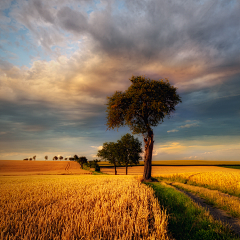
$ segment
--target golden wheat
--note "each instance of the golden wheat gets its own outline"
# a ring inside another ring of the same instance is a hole
[[[76,162],[72,161],[30,161],[8,160],[0,160],[0,176],[19,175],[26,175],[47,174],[92,174],[88,171],[83,169],[80,169],[80,165]]]
[[[161,209],[155,197],[153,190],[142,184],[132,177],[120,176],[41,176],[15,177],[0,177],[0,221],[1,239],[169,239],[167,232],[167,216],[165,211]]]
[[[216,189],[223,192],[239,196],[240,194],[240,172],[238,171],[234,172],[216,171],[214,172],[196,172],[179,174],[165,175],[164,178],[166,178],[176,180],[176,179],[180,180],[185,181],[191,184],[195,184],[203,186],[212,189]]]

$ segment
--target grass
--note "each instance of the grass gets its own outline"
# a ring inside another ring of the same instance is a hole
[[[184,194],[177,191],[173,188],[168,186],[161,183],[151,182],[153,183],[146,183],[146,185],[151,186],[154,190],[157,198],[159,199],[160,205],[164,206],[170,216],[168,228],[174,238],[179,240],[192,239],[197,240],[228,239],[238,239],[229,229],[220,222],[215,220],[203,209],[194,203],[186,196]]]
[[[205,199],[207,203],[211,204],[215,207],[222,209],[228,212],[231,216],[240,218],[240,199],[226,194],[224,194],[216,190],[210,190],[202,187],[194,186],[189,185],[181,183],[175,183],[177,182],[171,184],[181,189],[191,192],[195,193],[199,196]]]
[[[196,172],[188,173],[172,174],[163,176],[159,176],[159,179],[165,179],[169,180],[183,183],[207,188],[213,190],[218,190],[224,193],[225,193],[239,197],[240,197],[240,172],[236,170],[235,172],[234,170],[230,172],[225,171],[205,172]]]

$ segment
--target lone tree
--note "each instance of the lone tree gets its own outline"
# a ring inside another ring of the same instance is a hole
[[[117,175],[117,169],[116,171],[117,163],[121,164],[120,163],[120,159],[118,158],[119,154],[118,143],[110,142],[105,142],[104,144],[103,142],[103,147],[102,149],[98,151],[97,156],[103,158],[101,159],[107,160],[112,164],[114,165],[115,171],[115,175]]]
[[[48,160],[48,156],[46,154],[45,159],[46,160]]]
[[[138,138],[134,138],[131,134],[127,133],[126,135],[122,136],[120,140],[118,140],[118,142],[119,156],[118,156],[120,163],[122,163],[126,168],[126,176],[128,173],[128,165],[137,164],[135,165],[139,164],[139,160],[141,159],[140,153],[142,153],[141,145],[142,145]]]
[[[63,156],[61,156],[60,155],[59,160],[62,160],[63,158]]]
[[[33,156],[33,160],[35,161],[36,160],[36,156],[37,155]]]
[[[133,134],[142,134],[145,143],[144,166],[143,180],[147,180],[151,178],[152,161],[153,143],[153,128],[163,121],[164,117],[168,116],[175,111],[175,106],[181,101],[180,97],[177,93],[177,88],[171,85],[167,79],[158,81],[149,79],[142,76],[134,76],[129,80],[133,83],[125,92],[117,91],[110,97],[108,97],[107,118],[107,123],[108,129],[118,128],[125,125],[128,125]]]

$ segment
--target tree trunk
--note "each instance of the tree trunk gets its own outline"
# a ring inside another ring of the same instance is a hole
[[[153,132],[150,130],[149,132],[148,130],[148,134],[147,138],[144,138],[145,146],[144,164],[144,168],[143,179],[146,180],[147,180],[151,179],[152,161],[153,143],[154,143],[153,138]]]
[[[126,176],[128,173],[128,164],[126,164]]]
[[[115,171],[115,175],[117,175],[116,164],[117,163],[114,163]]]

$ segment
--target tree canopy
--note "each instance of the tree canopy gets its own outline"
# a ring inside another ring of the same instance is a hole
[[[169,117],[171,113],[175,111],[175,106],[182,101],[177,93],[177,88],[171,85],[167,79],[163,80],[153,80],[140,76],[133,76],[130,80],[132,84],[125,92],[117,91],[110,97],[108,97],[107,110],[107,125],[108,129],[118,128],[125,125],[128,125],[133,134],[143,134],[145,144],[144,171],[144,179],[148,180],[151,176],[151,168],[153,145],[153,127],[154,127],[163,122],[163,119],[168,116]]]
[[[118,145],[119,152],[118,154],[119,162],[124,165],[125,165],[126,169],[126,174],[127,176],[128,167],[129,165],[138,164],[139,164],[139,161],[141,158],[140,154],[142,153],[141,145],[142,145],[138,138],[135,138],[130,134],[129,133],[121,137],[121,139],[117,141]]]
[[[107,160],[114,165],[115,169],[115,176],[117,173],[117,169],[116,171],[117,164],[119,165],[123,164],[126,168],[126,173],[127,175],[127,171],[128,165],[138,164],[140,159],[141,159],[140,153],[142,152],[141,146],[141,142],[136,138],[129,134],[125,134],[127,135],[122,136],[120,140],[117,141],[117,143],[113,142],[105,142],[102,149],[98,151],[97,156],[102,158],[103,159]]]
[[[82,156],[78,158],[78,157],[76,154],[74,157],[74,160],[78,162],[81,166],[82,170],[83,168],[83,164],[86,164],[87,162],[87,158],[84,156]]]
[[[107,123],[108,129],[118,128],[125,125],[129,126],[133,134],[142,134],[146,133],[163,121],[164,117],[169,116],[171,112],[175,111],[175,107],[181,100],[179,96],[176,92],[177,88],[171,85],[167,79],[158,81],[145,78],[141,76],[134,77],[134,76],[129,80],[133,83],[131,85],[125,92],[117,91],[115,93],[112,97],[108,97],[107,118]]]
[[[103,142],[103,147],[102,149],[98,151],[97,156],[100,157],[105,160],[109,161],[109,163],[113,164],[115,168],[115,176],[117,173],[116,166],[118,162],[120,165],[119,157],[118,159],[119,153],[119,147],[117,143],[111,142],[105,142],[104,144]]]

